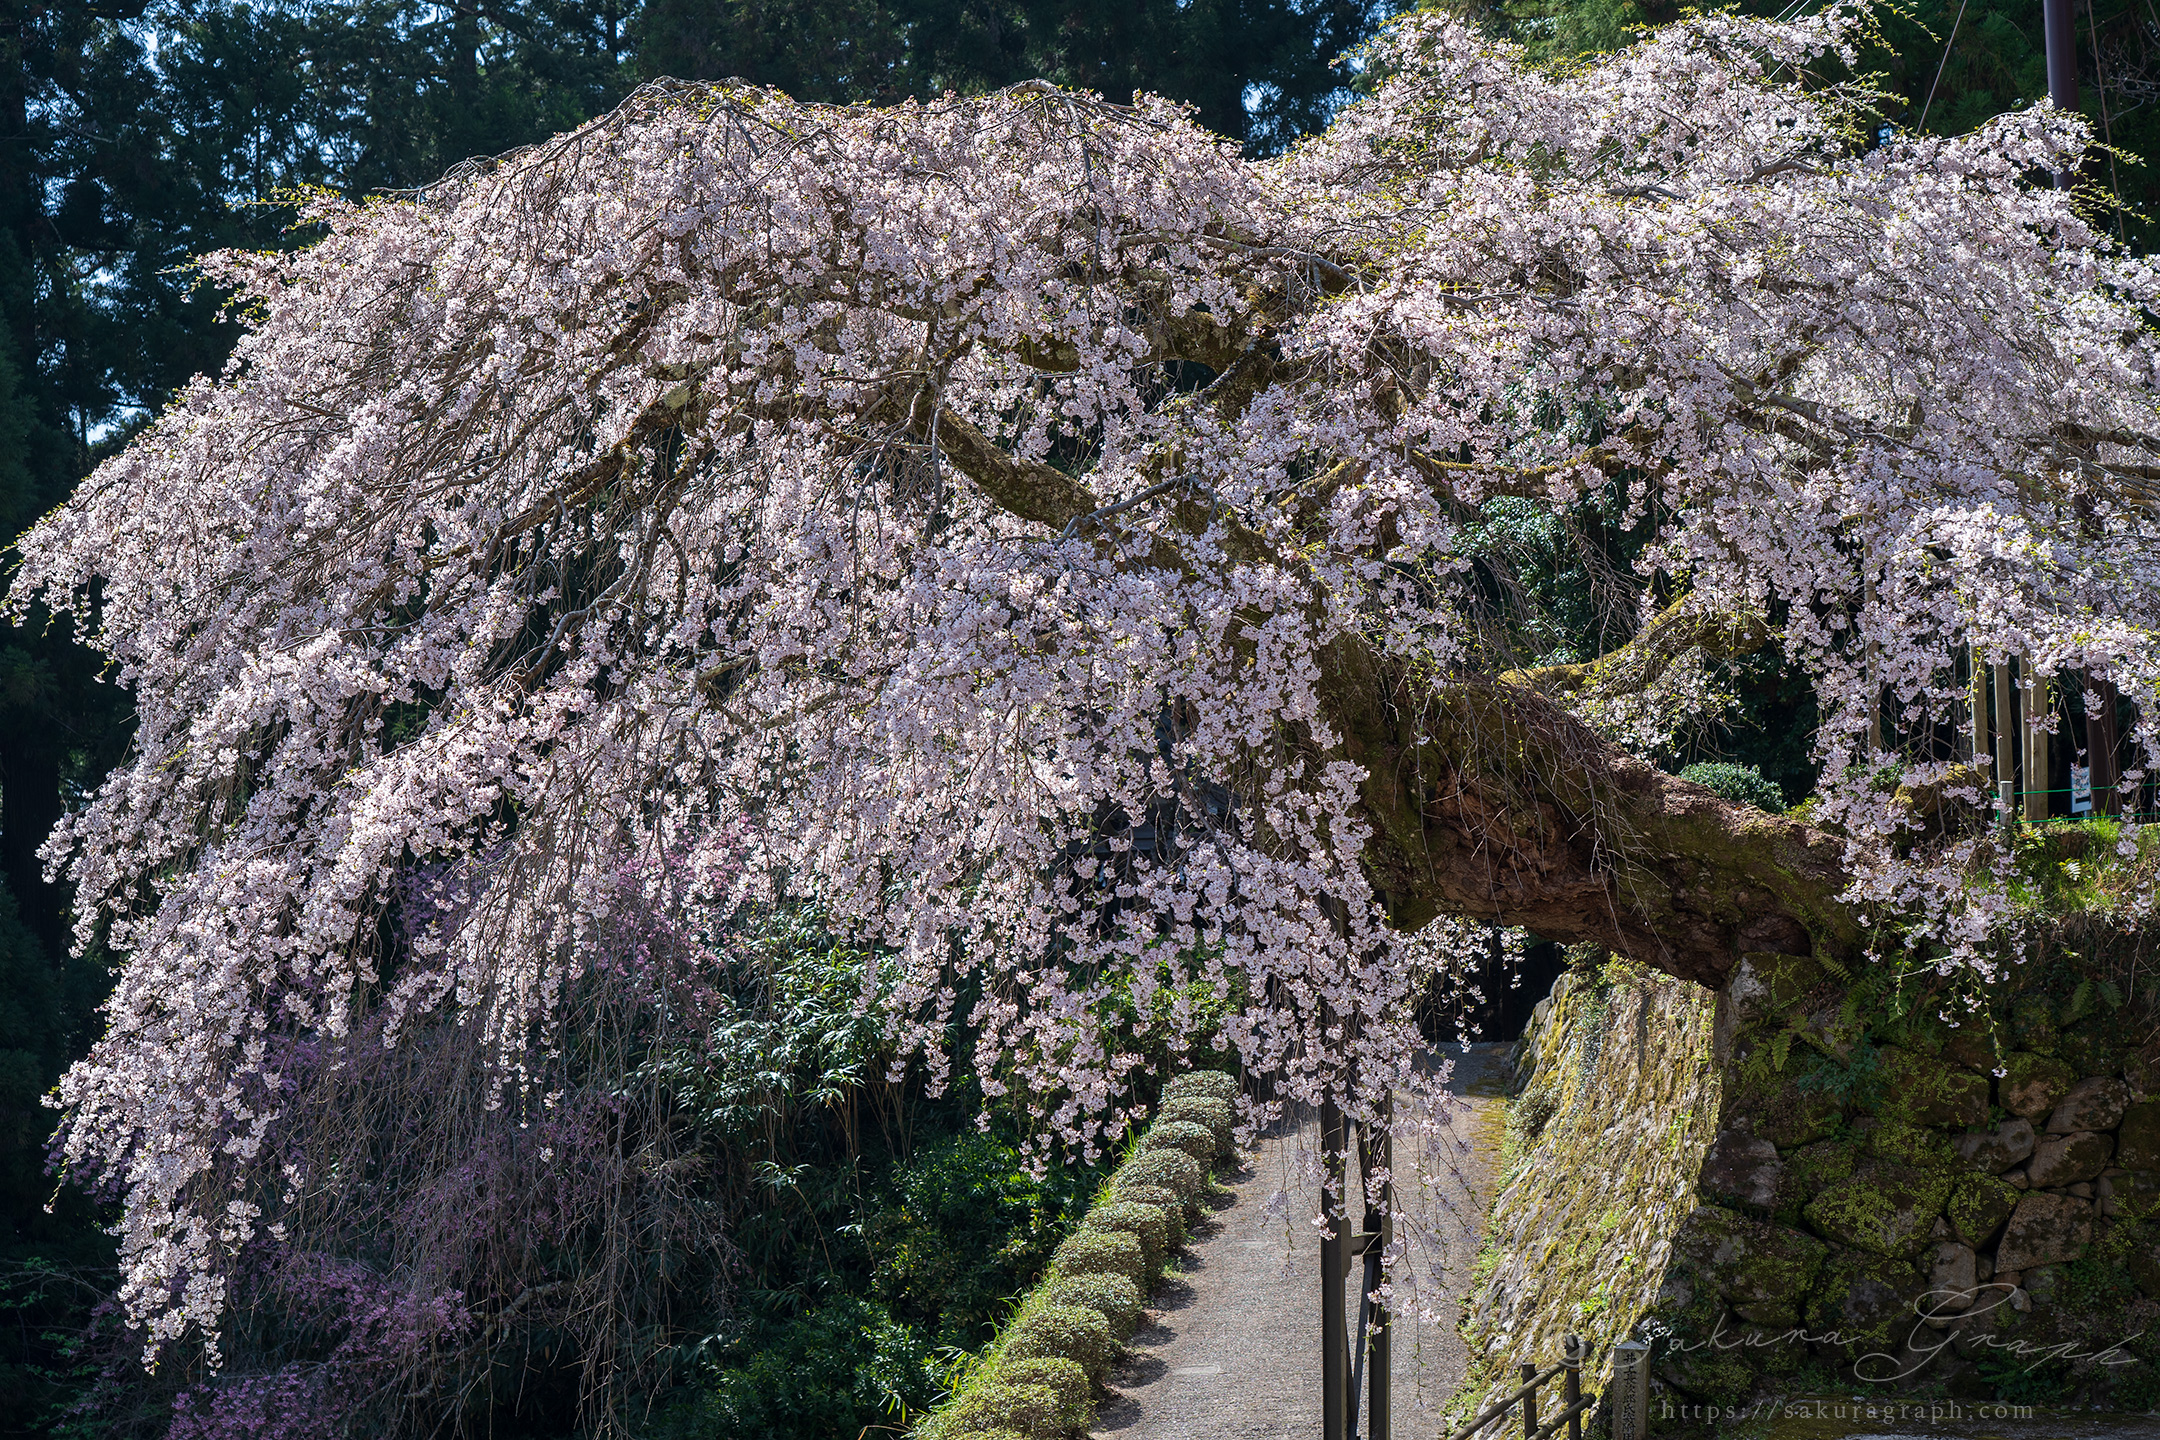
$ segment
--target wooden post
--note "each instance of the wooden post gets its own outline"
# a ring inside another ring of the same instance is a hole
[[[2119,790],[2120,780],[2116,715],[2117,690],[2110,680],[2093,678],[2088,670],[2084,679],[2084,690],[2098,693],[2098,707],[2087,711],[2087,749],[2095,812],[2103,814],[2119,814],[2124,809]]]
[[[1564,1380],[1562,1398],[1564,1407],[1571,1412],[1581,1399],[1580,1376],[1584,1347],[1583,1341],[1576,1334],[1570,1333],[1564,1336],[1563,1349]],[[1581,1440],[1581,1418],[1579,1414],[1571,1414],[1568,1420],[1568,1440]]]
[[[2016,735],[2012,706],[2010,667],[2008,661],[1993,665],[1994,769],[1998,795],[1999,820],[2006,826],[2015,819],[2017,751]]]
[[[1874,757],[1882,751],[1884,743],[1882,719],[1882,686],[1880,673],[1879,646],[1872,639],[1867,642],[1867,677],[1869,700],[1870,765],[1875,763]],[[1875,584],[1871,557],[1863,556],[1864,609],[1871,612],[1874,608]]]
[[[1535,1388],[1530,1388],[1524,1393],[1522,1405],[1523,1440],[1534,1440],[1537,1429],[1537,1410]],[[1526,1386],[1536,1378],[1537,1368],[1533,1362],[1525,1361],[1520,1363],[1519,1372],[1521,1380]]]
[[[2029,661],[2020,661],[2023,679],[2025,759],[2023,780],[2024,814],[2028,823],[2039,823],[2049,818],[2050,735],[2044,725],[2050,709],[2050,688],[2047,682],[2033,673]]]

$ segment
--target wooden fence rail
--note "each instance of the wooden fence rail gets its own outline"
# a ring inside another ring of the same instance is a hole
[[[1447,1440],[1467,1440],[1520,1406],[1523,1440],[1552,1440],[1564,1424],[1570,1440],[1581,1440],[1581,1418],[1595,1405],[1597,1396],[1585,1397],[1581,1391],[1581,1370],[1587,1347],[1579,1337],[1570,1333],[1563,1338],[1563,1359],[1541,1370],[1529,1361],[1520,1365],[1521,1385],[1489,1406],[1464,1427],[1454,1432]],[[1557,1377],[1561,1379],[1560,1413],[1541,1425],[1538,1416],[1538,1390]]]

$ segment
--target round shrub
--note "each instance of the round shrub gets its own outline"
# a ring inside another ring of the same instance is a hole
[[[1038,1358],[1067,1359],[1079,1364],[1088,1377],[1098,1379],[1106,1372],[1116,1346],[1107,1318],[1098,1311],[1080,1306],[1047,1304],[1028,1312],[1009,1332],[999,1361],[1006,1363]]]
[[[1226,1158],[1234,1153],[1234,1136],[1235,1114],[1229,1102],[1188,1095],[1173,1098],[1165,1102],[1157,1116],[1158,1124],[1172,1121],[1196,1123],[1207,1127],[1215,1137],[1217,1157]]]
[[[1219,1100],[1228,1103],[1235,1097],[1240,1088],[1235,1077],[1220,1071],[1203,1070],[1186,1072],[1172,1078],[1165,1086],[1163,1093],[1165,1100],[1190,1095]]]
[[[1216,1152],[1215,1135],[1206,1126],[1185,1120],[1168,1120],[1155,1123],[1142,1138],[1139,1147],[1143,1152],[1164,1149],[1177,1150],[1191,1156],[1204,1170],[1212,1165]]]
[[[1783,813],[1787,807],[1780,787],[1753,767],[1721,762],[1700,762],[1686,767],[1679,772],[1680,779],[1703,786],[1724,799],[1754,806],[1771,813]]]
[[[1117,1175],[1118,1187],[1122,1190],[1132,1186],[1156,1186],[1171,1191],[1182,1202],[1192,1202],[1201,1193],[1203,1174],[1201,1165],[1180,1149],[1149,1148],[1142,1150],[1122,1166]]]
[[[1166,1226],[1166,1248],[1173,1251],[1183,1248],[1188,1238],[1184,1203],[1177,1194],[1165,1187],[1138,1183],[1128,1184],[1120,1181],[1112,1192],[1116,1200],[1154,1206],[1162,1211]]]
[[[1089,1380],[1081,1366],[1069,1359],[1044,1357],[1002,1363],[993,1378],[994,1383],[1009,1385],[1039,1385],[1054,1391],[1066,1412],[1075,1416],[1074,1429],[1085,1425],[1092,1412],[1092,1401]]]
[[[1087,1215],[1082,1226],[1083,1231],[1131,1233],[1139,1240],[1146,1278],[1159,1277],[1168,1251],[1167,1226],[1161,1207],[1120,1200],[1096,1205]]]
[[[1139,1236],[1120,1230],[1082,1230],[1068,1237],[1053,1255],[1051,1268],[1057,1275],[1118,1274],[1140,1284],[1148,1270]]]
[[[1087,1421],[1085,1406],[1075,1418],[1056,1390],[1040,1384],[1009,1384],[992,1381],[966,1392],[947,1415],[947,1433],[964,1434],[973,1431],[1016,1431],[1025,1436],[1045,1437],[1063,1434]]]
[[[1129,1338],[1137,1330],[1143,1306],[1143,1294],[1140,1287],[1128,1277],[1111,1274],[1069,1275],[1053,1279],[1039,1292],[1041,1300],[1048,1305],[1085,1307],[1102,1314],[1109,1324],[1114,1338],[1121,1342]]]

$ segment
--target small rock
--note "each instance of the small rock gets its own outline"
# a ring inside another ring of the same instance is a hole
[[[2035,1135],[2032,1121],[2020,1116],[2006,1121],[1992,1131],[1958,1136],[1953,1143],[1959,1154],[1967,1163],[1992,1173],[1999,1173],[2028,1159],[2034,1149]]]
[[[2009,1298],[2009,1302],[2012,1308],[2021,1313],[2030,1311],[2032,1302],[2030,1297],[2024,1289],[2020,1288],[2012,1291]]]
[[[2026,1170],[2021,1167],[2005,1174],[2002,1178],[2018,1190],[2026,1190],[2030,1184],[2030,1180]]]
[[[2092,1224],[2090,1206],[2071,1197],[2031,1192],[2020,1199],[2008,1223],[1995,1257],[1999,1284],[2004,1270],[2023,1270],[2047,1264],[2065,1263],[2077,1259],[2091,1239]]]
[[[2003,1107],[2014,1114],[2037,1121],[2049,1115],[2078,1079],[2069,1066],[2051,1057],[2020,1051],[2006,1056],[1999,1091]]]
[[[1915,1126],[1961,1126],[1979,1123],[1986,1118],[1989,1085],[1983,1076],[1900,1046],[1884,1045],[1877,1054],[1889,1113],[1898,1113]]]
[[[1703,1162],[1698,1181],[1701,1191],[1718,1199],[1767,1209],[1774,1206],[1782,1170],[1775,1145],[1767,1139],[1728,1129],[1717,1136]]]
[[[2022,1273],[2018,1271],[1997,1269],[1989,1277],[1990,1283],[1999,1286],[2005,1286],[2015,1288],[2020,1286],[2022,1281]]]
[[[2050,1135],[2038,1140],[2026,1172],[2033,1189],[2061,1188],[2097,1178],[2113,1156],[2113,1138],[2087,1131],[2064,1135]]]
[[[2089,1200],[2094,1198],[2095,1193],[2093,1182],[2078,1182],[2065,1187],[2067,1192],[2079,1198]]]
[[[2123,1172],[2105,1172],[2095,1184],[2095,1195],[2101,1214],[2111,1219],[2148,1219],[2160,1208],[2160,1177],[2149,1171]]]
[[[1943,1213],[1954,1189],[1946,1175],[1877,1161],[1857,1171],[1852,1177],[1826,1188],[1811,1200],[1802,1212],[1812,1229],[1839,1242],[1885,1256],[1914,1257],[1927,1247],[1934,1220]]]
[[[2015,1207],[2019,1192],[1999,1177],[1979,1174],[1968,1174],[1960,1179],[1954,1188],[1947,1206],[1947,1218],[1956,1238],[1976,1250],[1991,1243]]]
[[[1950,1241],[1937,1246],[1929,1274],[1930,1287],[1935,1293],[1929,1298],[1928,1308],[1937,1313],[1964,1311],[1973,1303],[1973,1292],[1978,1285],[1977,1258],[1973,1248]]]
[[[2119,1163],[2129,1169],[2160,1169],[2160,1098],[2139,1102],[2128,1107],[2120,1123],[2118,1150]]]
[[[2112,1130],[2121,1122],[2130,1103],[2129,1089],[2122,1081],[2107,1076],[2094,1076],[2076,1082],[2050,1114],[2046,1127],[2051,1134]]]

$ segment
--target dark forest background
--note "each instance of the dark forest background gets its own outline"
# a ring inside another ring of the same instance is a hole
[[[186,261],[207,249],[298,244],[277,197],[296,186],[325,186],[354,196],[424,183],[458,161],[530,143],[604,111],[650,77],[745,78],[815,100],[870,103],[990,89],[1040,75],[1124,100],[1136,86],[1194,103],[1204,123],[1261,156],[1326,123],[1353,72],[1333,64],[1389,18],[1387,0],[504,0],[422,4],[401,0],[0,0],[0,545],[56,504],[194,374],[218,369],[235,338],[215,295],[192,284]],[[70,1351],[58,1339],[102,1290],[110,1245],[86,1201],[56,1192],[44,1158],[53,1115],[41,1103],[58,1074],[92,1040],[109,968],[95,941],[75,954],[67,889],[46,883],[35,851],[57,821],[127,750],[130,701],[63,628],[0,628],[0,1398],[66,1391]],[[1916,0],[1881,19],[1883,44],[1866,59],[1898,98],[1885,118],[1903,129],[1955,133],[2045,94],[2040,0]],[[2160,180],[2135,158],[2160,148],[2160,15],[2153,0],[2092,0],[2077,7],[2083,108],[2123,155],[2096,163],[2088,178],[2125,202],[2106,222],[2140,244]],[[1678,14],[1665,0],[1493,0],[1468,5],[1483,23],[1553,57],[1619,45],[1632,28]],[[1743,674],[1747,718],[1718,747],[1775,779],[1792,802],[1813,788],[1807,757],[1811,714],[1792,679],[1767,662]],[[0,1404],[0,1435],[49,1424],[47,1406]]]

